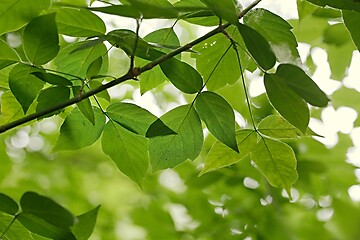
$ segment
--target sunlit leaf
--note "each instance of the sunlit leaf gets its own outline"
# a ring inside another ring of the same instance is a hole
[[[91,79],[93,76],[98,75],[101,69],[102,63],[103,59],[102,61],[102,56],[99,57],[90,64],[87,70],[86,75],[87,79]]]
[[[54,74],[45,72],[33,72],[32,74],[36,76],[38,78],[45,82],[49,83],[53,85],[64,86],[71,86],[72,84],[72,82],[68,80],[69,79],[63,77],[59,75]]]
[[[296,181],[298,177],[296,169],[297,161],[294,153],[291,147],[284,143],[270,139],[266,138],[262,138],[252,151],[251,150],[250,156],[260,171],[267,179],[272,186],[285,188],[289,195],[291,186]]]
[[[258,129],[261,133],[274,138],[295,138],[301,136],[302,134],[298,129],[290,124],[284,119],[280,116],[276,115],[272,115],[265,118],[259,123],[258,128]]]
[[[264,81],[267,94],[269,99],[271,103],[278,112],[290,123],[296,127],[304,133],[305,133],[310,119],[308,107],[304,100],[297,95],[286,83],[274,74],[265,74]]]
[[[344,21],[346,27],[349,31],[353,40],[353,41],[357,47],[357,48],[360,52],[360,33],[358,29],[358,25],[360,21],[360,10],[358,12],[350,11],[342,11],[342,14]],[[359,8],[360,9],[360,5]]]
[[[166,76],[174,86],[183,92],[191,94],[196,93],[202,88],[203,80],[200,74],[192,67],[190,65],[175,58],[172,58],[162,63],[159,65]]]
[[[175,132],[163,123],[161,119],[157,119],[156,121],[152,123],[146,133],[146,137],[148,138],[160,136],[163,136],[175,134],[177,133]]]
[[[236,141],[235,126],[235,117],[234,112],[232,108],[226,100],[214,92],[210,92],[206,91],[199,94],[196,99],[195,103],[195,107],[201,119],[205,122],[208,129],[217,139],[237,152],[239,151],[237,145]]]
[[[234,1],[230,0],[216,1],[218,0],[201,0],[204,4],[208,6],[217,16],[227,21],[232,24],[237,25],[239,22],[236,8],[234,4]]]
[[[93,209],[78,216],[77,217],[77,221],[73,228],[72,227],[72,231],[76,237],[77,240],[88,240],[91,235],[95,227],[96,222],[98,214],[98,209],[99,211],[100,206],[97,206],[97,207]]]
[[[39,71],[39,70],[31,66],[23,64],[19,64],[13,67],[9,75],[9,86],[11,91],[21,105],[23,109],[24,113],[26,113],[32,103],[44,85],[44,82],[39,79],[31,74],[34,72]]]
[[[6,42],[0,39],[0,69],[2,69],[6,67],[19,61],[20,61],[20,59],[18,55],[14,49],[9,46]]]
[[[0,24],[0,35],[3,35],[3,33],[14,31],[19,29],[40,13],[42,10],[46,10],[50,5],[50,0],[32,0],[30,8],[28,0],[7,0],[2,2],[0,5],[0,22],[5,24]]]
[[[259,8],[251,11],[245,15],[244,19],[244,23],[257,31],[270,43],[271,47],[277,58],[279,62],[297,63],[301,60],[297,48],[297,42],[295,37],[291,31],[292,27],[290,24],[279,16],[265,9]]]
[[[149,128],[158,118],[149,112],[149,111],[134,104],[118,102],[119,103],[114,103],[109,106],[106,110],[107,115],[114,121],[118,123],[127,129],[135,133],[145,136]]]
[[[95,95],[98,97],[106,100],[109,102],[110,102],[110,96],[107,90],[105,90]],[[90,89],[95,89],[101,86],[102,84],[101,82],[94,80],[93,80],[89,82]]]
[[[43,236],[52,239],[57,239],[76,240],[76,239],[72,233],[70,232],[70,228],[61,228],[50,223],[44,219],[34,214],[27,212],[22,212],[17,216],[17,220],[26,228],[30,231],[41,236]],[[44,214],[46,211],[45,209]]]
[[[23,46],[27,57],[33,64],[38,65],[42,65],[50,61],[56,56],[60,49],[57,28],[55,21],[55,14],[42,15],[34,19],[25,27],[23,35]]]
[[[243,129],[245,130],[240,130],[236,132],[237,146],[239,150],[239,154],[219,141],[216,141],[212,146],[209,152],[206,157],[205,162],[204,168],[199,175],[201,175],[210,171],[229,166],[241,160],[246,157],[257,143],[257,134],[252,130]]]
[[[15,215],[19,210],[19,207],[15,200],[14,200],[10,197],[2,193],[0,193],[0,212],[3,212],[11,215]]]
[[[54,148],[55,151],[64,150],[71,150],[80,149],[87,146],[92,145],[100,136],[103,130],[105,123],[105,116],[98,108],[94,108],[95,118],[95,126],[82,114],[78,108],[74,108],[66,118],[60,129],[60,134]]]
[[[248,26],[243,24],[239,24],[238,27],[240,33],[244,41],[247,48],[252,56],[255,60],[264,70],[268,70],[272,68],[275,64],[276,63],[276,59],[275,55],[270,46],[270,45],[266,39],[258,32],[252,28]]]
[[[203,140],[203,134],[200,120],[198,115],[194,109],[188,105],[184,105],[174,109],[162,116],[161,120],[178,134],[174,135],[162,136],[151,138],[149,140],[149,147],[150,161],[152,166],[152,170],[156,171],[161,169],[172,168],[188,159],[193,160],[198,156],[202,148]]]
[[[344,24],[342,23],[339,23],[331,25],[325,30],[324,35],[324,39],[323,41],[328,44],[333,44],[339,46],[340,46],[347,43],[347,42],[351,41],[351,37]]]
[[[356,0],[308,0],[308,1],[320,6],[329,6],[335,8],[350,10],[354,10],[360,12],[360,2],[359,2]]]
[[[90,37],[106,33],[106,28],[104,23],[100,17],[86,9],[61,8],[56,12],[56,21],[58,28],[59,33],[70,36],[79,37]]]
[[[93,108],[91,102],[89,98],[86,98],[81,101],[77,103],[76,104],[78,108],[85,117],[94,125],[95,123],[95,117]],[[73,86],[72,91],[73,89],[73,95],[75,96],[80,96],[83,90],[81,87],[77,86]]]
[[[102,56],[103,60],[102,68],[101,69],[100,74],[106,74],[108,69],[108,60],[107,49],[103,43],[78,51],[72,52],[79,47],[83,43],[74,43],[62,49],[54,60],[54,63],[58,71],[63,72],[74,75],[81,78],[85,78],[87,70],[91,64],[97,59]]]
[[[134,133],[126,129],[116,122],[110,121],[105,125],[104,131],[101,142],[103,152],[110,157],[117,166],[119,170],[130,178],[135,182],[141,187],[149,166],[148,157],[148,140],[143,136]]]
[[[17,221],[13,222],[14,218],[14,216],[9,215],[1,213],[0,216],[0,233],[4,233],[4,237],[3,235],[2,238],[4,240],[14,240],[12,239],[19,240],[25,239],[28,240],[34,240],[31,235],[31,234],[22,224]],[[8,228],[9,224],[12,223],[11,228]]]
[[[0,124],[5,124],[16,120],[24,116],[23,108],[11,92],[12,91],[7,91],[1,95],[1,107]]]
[[[288,64],[282,64],[278,66],[276,73],[274,75],[277,80],[282,81],[286,84],[298,95],[311,105],[321,107],[325,107],[329,101],[328,97],[326,95],[308,75],[300,68],[294,65]]]
[[[49,109],[50,107],[57,106],[57,105],[62,103],[69,99],[70,95],[70,89],[66,87],[62,86],[57,86],[53,87],[47,88],[41,91],[37,99],[38,104],[37,104],[36,108],[36,112],[40,112]],[[62,111],[62,109],[43,115],[41,118],[44,118],[49,117]]]

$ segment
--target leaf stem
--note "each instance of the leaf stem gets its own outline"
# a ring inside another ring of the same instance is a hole
[[[171,52],[149,63],[142,67],[130,69],[130,71],[122,76],[114,80],[82,94],[68,100],[57,105],[53,106],[49,108],[26,116],[9,123],[0,126],[0,133],[1,133],[41,117],[45,115],[58,110],[77,103],[98,93],[128,80],[134,79],[143,72],[149,71],[150,70],[161,63],[164,62],[181,53],[188,50],[194,46],[207,39],[219,33],[220,33],[231,25],[230,23],[225,23],[204,35],[183,46],[178,48]],[[254,7],[261,2],[261,0],[257,0],[252,3],[239,14],[239,20],[243,17]]]

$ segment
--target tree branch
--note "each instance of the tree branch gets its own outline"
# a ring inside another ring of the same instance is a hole
[[[52,112],[56,111],[79,102],[96,94],[130,79],[134,79],[143,72],[149,71],[154,67],[189,49],[203,41],[219,33],[220,33],[231,25],[229,22],[225,24],[221,25],[213,30],[189,43],[151,62],[140,68],[133,68],[126,74],[108,83],[86,92],[80,95],[70,99],[60,104],[54,106],[50,108],[31,114],[19,119],[4,125],[0,126],[0,134],[6,131],[41,117]],[[252,3],[239,14],[239,20],[241,18],[258,4],[262,1],[261,0],[257,0]]]

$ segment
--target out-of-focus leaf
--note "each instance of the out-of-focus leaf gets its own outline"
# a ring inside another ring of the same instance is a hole
[[[238,27],[240,33],[244,41],[246,46],[250,53],[258,64],[265,70],[269,70],[270,69],[275,65],[276,61],[276,57],[270,46],[270,45],[266,39],[258,32],[252,28],[248,26],[243,24],[239,24]]]
[[[50,0],[33,0],[30,8],[28,0],[7,0],[2,2],[0,6],[0,22],[5,24],[1,24],[0,29],[0,35],[3,35],[4,33],[14,31],[19,29],[40,13],[42,10],[46,10],[50,5]]]
[[[74,108],[66,118],[60,129],[60,134],[54,148],[55,151],[64,150],[71,150],[80,149],[90,145],[94,143],[100,136],[103,130],[105,123],[105,116],[98,108],[94,108],[95,118],[95,123],[94,125],[82,114],[78,108]]]
[[[296,169],[297,161],[294,153],[291,147],[284,143],[270,139],[266,138],[262,138],[259,142],[251,152],[251,159],[253,160],[260,171],[267,179],[272,186],[284,188],[288,193],[290,197],[290,191],[292,184],[296,181],[298,177]]]
[[[347,71],[351,63],[353,55],[353,51],[357,49],[356,48],[353,43],[354,42],[350,41],[340,46],[332,45],[328,45],[326,48],[329,63],[331,71],[331,79],[342,81],[346,76],[348,72],[349,71]]]
[[[99,57],[90,64],[87,70],[86,75],[87,79],[91,79],[94,76],[98,75],[101,69],[103,58],[102,60],[102,56]]]
[[[297,95],[285,82],[281,80],[274,74],[265,74],[264,82],[267,94],[269,99],[271,103],[278,112],[290,123],[296,127],[304,133],[305,133],[310,119],[309,110],[307,105],[304,100]]]
[[[77,221],[73,228],[72,229],[73,234],[75,235],[77,240],[87,240],[91,235],[95,227],[96,222],[98,214],[98,209],[99,211],[100,206],[97,206],[97,207],[89,211],[78,216],[77,217]]]
[[[2,69],[19,61],[20,61],[20,59],[16,51],[12,48],[4,41],[0,39],[0,69]]]
[[[270,43],[271,47],[277,58],[279,62],[299,63],[300,57],[297,48],[297,42],[295,37],[291,31],[292,27],[290,24],[279,16],[265,9],[259,8],[251,11],[245,15],[244,19],[244,23],[257,31]]]
[[[11,215],[15,215],[19,210],[19,207],[15,200],[14,200],[10,197],[2,193],[0,193],[0,212],[3,212]]]
[[[200,120],[198,115],[194,109],[189,105],[185,105],[174,109],[162,116],[161,120],[178,134],[175,135],[161,136],[149,139],[149,152],[151,165],[153,171],[174,167],[188,159],[193,160],[198,156],[202,148],[203,142],[203,134]]]
[[[42,65],[48,62],[54,58],[58,53],[60,48],[59,45],[59,41],[56,23],[55,22],[55,15],[53,12],[52,14],[44,15],[38,17],[34,19],[25,27],[23,35],[23,46],[27,57],[33,64],[38,65]]]
[[[59,33],[70,36],[79,37],[90,37],[106,33],[106,27],[102,19],[95,14],[90,11],[86,9],[63,8],[59,8],[56,14],[56,21],[58,28]]]
[[[325,30],[324,35],[324,39],[323,41],[328,44],[333,44],[339,46],[340,46],[346,43],[351,40],[351,37],[345,26],[341,23],[336,23],[338,24],[331,25]]]
[[[64,102],[69,99],[70,95],[70,89],[66,87],[62,86],[57,86],[53,87],[47,88],[41,91],[37,99],[38,104],[37,104],[36,108],[36,112],[40,112],[49,108],[55,106]],[[55,111],[42,116],[41,118],[44,118],[49,117],[62,111],[62,109]]]
[[[23,109],[24,113],[26,113],[32,103],[44,85],[44,82],[37,78],[31,73],[39,71],[39,70],[31,66],[23,64],[19,64],[13,67],[9,75],[9,86],[11,91],[21,105]]]
[[[201,119],[205,122],[208,129],[215,137],[223,143],[237,152],[239,151],[236,141],[235,126],[235,117],[234,112],[232,108],[226,100],[217,94],[213,92],[206,91],[199,94],[196,99],[195,103],[195,107]]]
[[[207,156],[206,156],[204,168],[199,175],[202,175],[207,172],[231,165],[241,160],[246,157],[257,143],[257,134],[252,130],[243,129],[245,130],[240,130],[236,132],[236,137],[238,149],[239,149],[239,154],[219,141],[216,141],[211,148]]]
[[[301,136],[302,134],[298,129],[290,124],[284,119],[280,116],[276,115],[272,115],[265,118],[259,123],[258,128],[258,129],[261,133],[274,138],[295,138]]]
[[[103,152],[110,157],[117,166],[121,172],[130,178],[141,187],[149,166],[148,157],[148,140],[143,136],[134,133],[126,129],[116,122],[110,121],[105,125],[104,131],[101,142]]]
[[[349,31],[353,40],[353,41],[357,47],[357,48],[360,52],[360,33],[358,29],[358,27],[360,20],[360,11],[356,12],[352,11],[344,11],[346,10],[342,11],[342,14],[344,21],[346,27]]]
[[[349,10],[353,10],[359,12],[360,12],[360,2],[359,2],[356,0],[308,0],[308,1],[320,6],[329,6],[335,8]]]

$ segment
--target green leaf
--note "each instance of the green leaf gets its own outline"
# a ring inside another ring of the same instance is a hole
[[[121,125],[128,130],[140,135],[145,136],[149,128],[158,118],[149,112],[149,111],[134,104],[118,102],[119,103],[114,103],[109,106],[106,110],[107,116],[113,120]]]
[[[88,240],[91,235],[95,227],[96,222],[98,213],[100,206],[97,206],[97,207],[89,211],[78,216],[77,217],[77,222],[72,229],[72,231],[76,237],[77,240]]]
[[[56,74],[49,73],[45,72],[33,72],[32,74],[34,75],[41,80],[45,82],[49,83],[53,85],[64,86],[71,86],[72,84],[72,82],[68,80],[68,79]]]
[[[268,74],[266,73],[264,77],[264,81],[267,94],[269,99],[271,103],[278,112],[290,123],[299,129],[303,133],[305,133],[310,119],[308,107],[304,100],[297,95],[284,81],[274,74]]]
[[[92,77],[98,75],[101,69],[102,63],[102,56],[99,57],[90,64],[87,70],[86,75],[87,79],[92,79]]]
[[[168,112],[160,118],[163,122],[177,133],[176,135],[161,136],[152,138],[149,139],[149,149],[150,161],[152,166],[152,170],[155,171],[162,169],[170,168],[174,167],[188,159],[193,160],[198,156],[202,148],[203,142],[203,135],[200,118],[194,109],[189,105],[185,105],[176,108]]]
[[[343,10],[342,13],[343,19],[346,27],[349,31],[353,40],[353,41],[357,47],[357,48],[360,52],[360,33],[358,29],[359,24],[360,20],[360,12],[348,11]]]
[[[294,65],[288,64],[279,65],[275,74],[276,79],[282,81],[286,84],[298,95],[311,105],[321,107],[325,107],[329,101],[328,97],[326,95],[316,84],[302,69]]]
[[[195,107],[200,117],[205,123],[208,129],[217,139],[237,152],[239,151],[237,145],[236,141],[235,126],[235,116],[234,112],[232,108],[226,100],[219,95],[213,92],[206,91],[199,94],[196,99],[195,103]]]
[[[218,34],[196,45],[193,49],[201,54],[193,53],[191,56],[196,59],[196,68],[203,77],[206,82],[207,90],[216,90],[223,87],[227,84],[234,84],[240,77],[240,69],[238,63],[235,59],[237,58],[236,53],[230,46],[230,40],[223,34]],[[245,45],[236,27],[232,26],[227,29],[228,34],[242,47],[245,48]],[[240,54],[241,62],[244,71],[247,66],[250,58],[245,54]]]
[[[74,225],[75,221],[75,217],[66,209],[51,199],[33,192],[25,192],[21,198],[20,203],[23,213],[31,214],[42,219],[59,228],[66,229]]]
[[[58,28],[59,33],[70,36],[77,37],[90,37],[103,34],[106,32],[106,27],[102,19],[95,14],[90,11],[86,9],[61,8],[56,12],[56,21]]]
[[[167,80],[166,76],[163,73],[160,68],[160,66],[155,66],[151,71],[143,72],[139,77],[141,94],[156,87]],[[158,44],[167,45],[179,46],[180,42],[176,34],[172,28],[162,28],[150,33],[146,36],[144,38],[145,41],[154,43]],[[140,66],[145,65],[148,61],[138,58],[135,63]],[[165,49],[161,49],[165,52],[168,51]]]
[[[65,229],[55,226],[44,219],[38,216],[28,212],[23,212],[18,215],[16,219],[26,228],[30,231],[41,236],[42,236],[56,240],[76,240],[76,239],[72,233],[70,231],[70,227]]]
[[[32,0],[30,8],[28,0],[7,0],[2,2],[0,6],[0,22],[5,24],[1,24],[0,29],[0,35],[3,35],[4,33],[14,31],[19,29],[40,13],[41,11],[49,8],[50,4],[50,0]]]
[[[103,90],[105,91],[101,91],[101,92],[95,95],[98,97],[104,99],[109,102],[111,101],[110,96],[107,90]],[[99,87],[102,86],[102,83],[98,81],[94,80],[93,80],[89,82],[90,89],[94,89]]]
[[[272,186],[277,187],[281,187],[285,189],[291,197],[290,191],[292,184],[296,181],[298,177],[296,169],[297,161],[294,153],[291,147],[284,143],[274,140],[266,138],[262,138],[260,141],[251,152],[250,155],[251,158],[255,163],[260,172],[264,175]]]
[[[45,64],[54,58],[58,53],[60,48],[59,43],[57,28],[55,21],[55,13],[51,13],[53,14],[43,15],[38,17],[34,19],[25,27],[23,35],[23,44],[24,50],[29,61],[36,65],[41,65]]]
[[[248,26],[243,24],[239,24],[238,27],[240,33],[243,38],[244,41],[247,48],[252,56],[255,60],[264,70],[268,70],[272,68],[275,64],[276,63],[276,59],[275,55],[270,46],[270,45],[266,39],[258,32],[252,28]]]
[[[70,45],[61,50],[58,55],[54,60],[54,63],[58,71],[68,73],[84,79],[86,76],[87,70],[91,64],[97,59],[102,56],[103,60],[102,68],[101,69],[100,74],[106,74],[108,69],[108,57],[107,53],[108,51],[104,44],[100,44],[78,51],[72,52],[76,49],[83,43],[79,42]]]
[[[82,114],[78,108],[74,108],[66,118],[60,129],[60,134],[54,148],[55,151],[64,150],[73,150],[80,149],[93,144],[100,136],[103,130],[105,123],[105,116],[98,108],[94,108],[95,120],[95,126]]]
[[[130,178],[135,182],[141,187],[149,166],[148,157],[148,140],[143,136],[139,135],[127,130],[119,124],[113,121],[109,121],[105,126],[104,131],[101,142],[103,152],[110,157],[117,166],[121,172]]]
[[[81,101],[77,103],[76,104],[78,108],[84,116],[85,117],[94,125],[95,123],[95,117],[93,108],[91,102],[89,98],[86,98]],[[85,91],[79,86],[73,86],[72,91],[73,89],[73,94],[74,96],[78,96],[82,94],[83,93],[79,91]]]
[[[32,237],[30,232],[21,224],[17,221],[13,222],[14,216],[9,215],[5,214],[0,214],[0,233],[6,233],[2,237],[3,240],[34,240]],[[11,227],[9,229],[8,226],[12,223]]]
[[[350,41],[340,46],[332,45],[328,45],[326,48],[328,58],[328,62],[330,66],[331,71],[331,75],[330,78],[336,80],[342,81],[347,75],[348,73],[348,69],[351,63],[353,55],[353,51],[357,49],[356,48],[353,43],[354,42]]]
[[[11,92],[12,91],[7,91],[1,95],[1,107],[0,124],[2,125],[16,120],[24,116],[23,108]]]
[[[208,6],[218,17],[227,21],[232,24],[237,25],[239,24],[239,21],[236,8],[233,0],[225,0],[221,1],[213,0],[201,0],[204,4]]]
[[[251,152],[252,148],[256,145],[257,141],[257,136],[256,132],[252,130],[244,129],[245,130],[240,130],[236,132],[237,146],[239,150],[239,154],[232,149],[225,145],[219,141],[216,141],[212,146],[209,152],[206,157],[205,162],[204,168],[199,175],[202,175],[210,171],[229,166],[241,160],[247,156]]]
[[[348,31],[343,23],[339,23],[331,25],[325,30],[324,34],[324,38],[323,42],[329,44],[333,44],[339,46],[340,46],[347,43],[347,42],[351,41],[351,37]]]
[[[20,61],[20,59],[16,51],[12,48],[4,41],[0,39],[0,69],[2,69],[8,66]]]
[[[3,212],[11,215],[15,215],[19,210],[19,207],[17,203],[10,197],[2,193],[0,193],[0,212]]]
[[[353,10],[359,12],[360,12],[360,2],[357,1],[359,0],[308,0],[308,1],[320,6],[329,6],[335,8],[343,9],[348,10]]]
[[[162,119],[157,119],[156,121],[152,123],[146,133],[146,137],[149,138],[153,137],[170,135],[177,134],[176,132],[175,132],[167,126],[160,120]]]
[[[251,11],[245,15],[244,19],[244,23],[260,33],[270,44],[272,49],[276,56],[279,62],[300,63],[300,57],[297,48],[297,42],[295,37],[293,33],[291,32],[292,26],[286,21],[279,16],[265,9],[259,8]]]
[[[295,138],[301,136],[302,134],[299,130],[286,121],[285,119],[280,116],[276,115],[271,115],[267,117],[263,119],[262,119],[258,126],[258,129],[261,133],[270,137],[277,138]]]
[[[37,99],[38,104],[37,104],[36,108],[36,112],[40,112],[62,103],[68,100],[70,96],[70,89],[66,87],[62,86],[57,86],[53,87],[47,88],[41,91]],[[56,114],[57,114],[63,110],[61,109],[56,111],[55,111],[42,116],[40,117],[43,118],[49,117]]]
[[[26,113],[32,103],[44,85],[44,82],[35,77],[32,73],[39,71],[39,70],[31,66],[23,64],[18,64],[12,69],[9,75],[9,86],[11,91],[21,105],[23,109],[24,113]]]
[[[175,58],[172,58],[164,62],[160,63],[160,66],[163,72],[166,76],[172,83],[175,87],[182,91],[182,92],[191,94],[196,93],[202,88],[203,80],[200,74],[192,67],[190,65]]]

